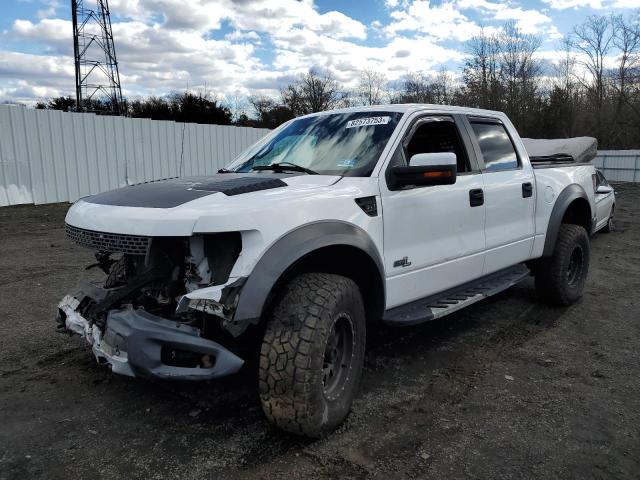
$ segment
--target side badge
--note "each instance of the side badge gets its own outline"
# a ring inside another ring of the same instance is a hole
[[[402,258],[402,259],[394,261],[394,265],[393,263],[394,268],[401,267],[407,267],[411,265],[411,262],[409,261],[407,256],[406,256]]]

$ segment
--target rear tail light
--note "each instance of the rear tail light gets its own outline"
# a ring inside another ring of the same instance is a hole
[[[595,193],[597,186],[597,176],[594,172],[594,174],[592,174],[592,178],[593,188],[594,193]]]

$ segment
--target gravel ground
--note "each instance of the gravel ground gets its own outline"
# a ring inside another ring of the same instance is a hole
[[[419,327],[370,332],[362,387],[346,423],[327,439],[312,442],[285,434],[266,424],[257,401],[256,370],[249,367],[233,378],[206,384],[161,383],[116,376],[96,364],[80,339],[55,333],[53,318],[56,302],[74,286],[92,254],[74,246],[64,237],[63,220],[68,205],[6,207],[0,210],[0,296],[3,316],[0,321],[0,478],[332,478],[340,476],[347,478],[638,478],[640,470],[640,332],[638,303],[640,286],[640,184],[618,185],[617,232],[594,236],[591,271],[583,300],[563,310],[538,304],[531,280],[459,313]]]

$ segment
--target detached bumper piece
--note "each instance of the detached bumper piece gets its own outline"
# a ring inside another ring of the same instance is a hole
[[[237,372],[243,365],[243,360],[217,343],[200,337],[197,329],[158,317],[142,310],[124,309],[109,311],[104,335],[97,347],[94,343],[93,351],[98,361],[111,364],[113,372],[136,376],[182,380],[203,380],[221,377]]]
[[[242,359],[216,342],[200,337],[198,329],[156,316],[141,309],[126,308],[109,310],[103,333],[96,325],[92,325],[75,310],[80,302],[76,297],[66,296],[58,308],[63,315],[67,329],[83,336],[92,346],[92,350],[99,363],[110,365],[114,373],[135,377],[143,377],[170,380],[206,380],[226,376],[237,372],[244,363]]]

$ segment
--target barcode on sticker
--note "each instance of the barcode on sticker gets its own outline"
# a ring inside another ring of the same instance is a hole
[[[390,116],[381,116],[377,117],[372,117],[362,118],[354,120],[347,122],[346,128],[352,128],[365,126],[380,125],[388,124],[390,120]]]

